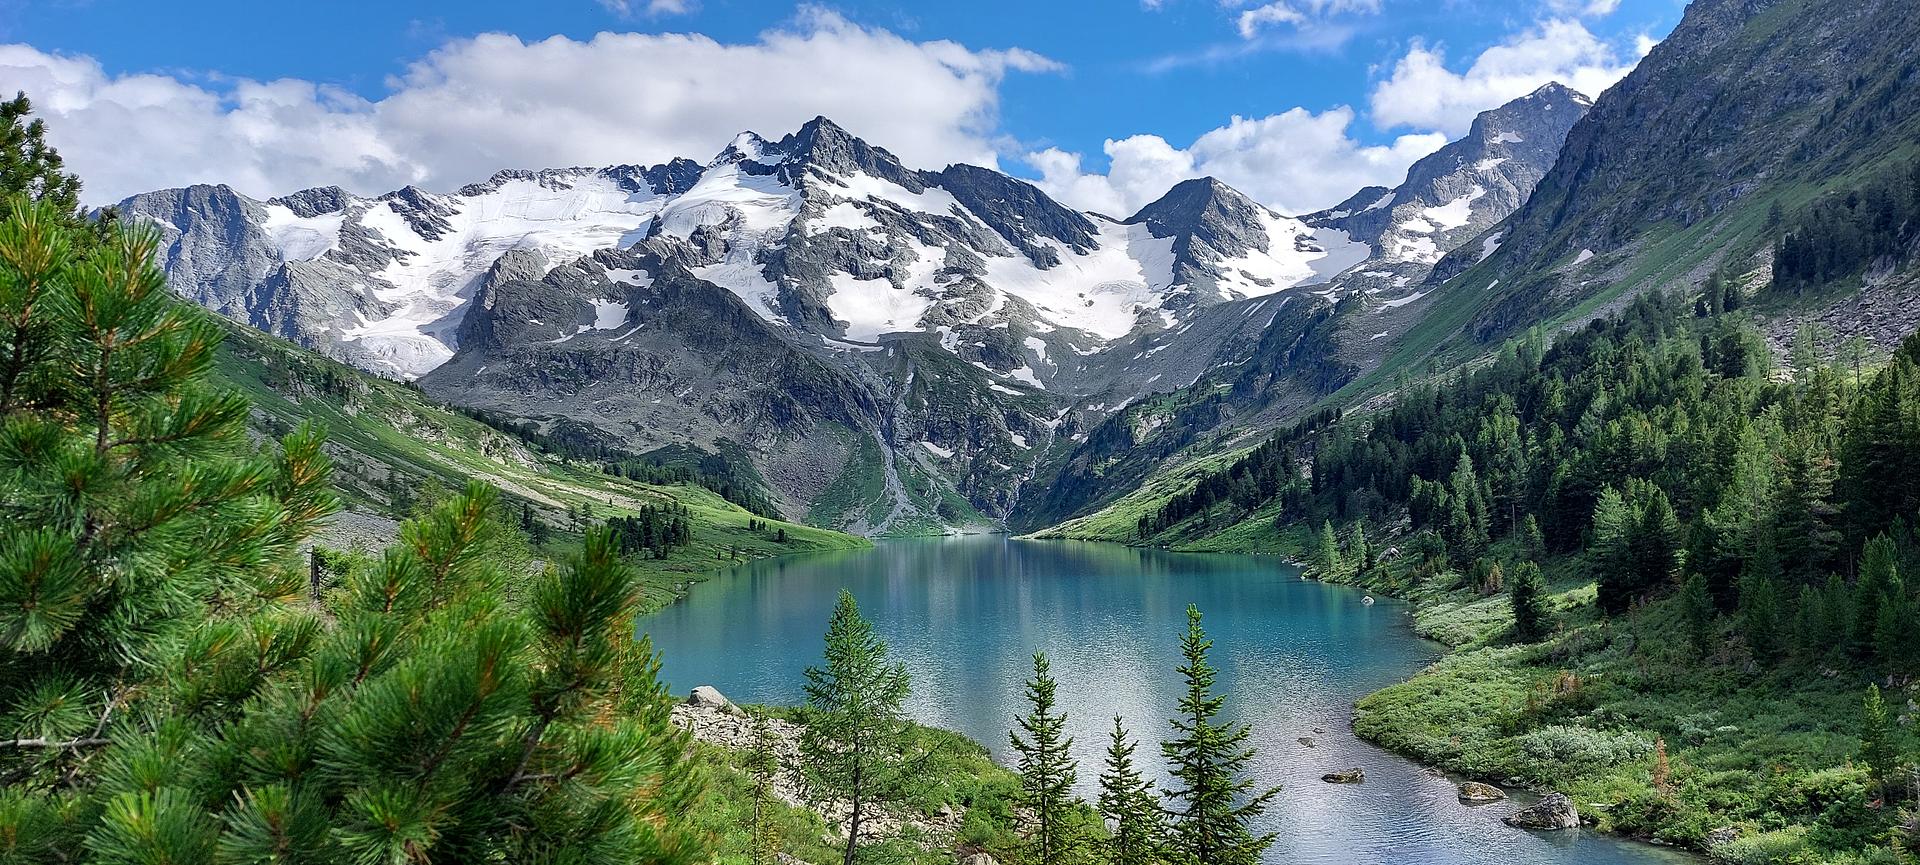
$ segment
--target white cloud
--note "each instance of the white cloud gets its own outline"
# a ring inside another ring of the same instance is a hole
[[[1636,41],[1634,56],[1625,56],[1573,19],[1548,20],[1482,52],[1464,72],[1456,73],[1447,68],[1443,50],[1417,43],[1396,63],[1388,77],[1376,85],[1370,99],[1372,121],[1381,128],[1407,127],[1442,131],[1457,135],[1465,132],[1476,114],[1522,96],[1553,80],[1594,97],[1626,75],[1653,44],[1644,37]]]
[[[1378,14],[1381,10],[1381,0],[1272,0],[1263,4],[1241,11],[1236,18],[1236,26],[1243,39],[1255,39],[1263,29],[1276,25],[1290,25],[1303,29],[1309,29],[1323,25],[1328,19],[1345,15]],[[1236,0],[1225,0],[1224,5],[1235,5]]]
[[[1598,18],[1610,15],[1618,9],[1620,0],[1548,0],[1546,5],[1549,11],[1561,15],[1578,15],[1583,17]]]
[[[334,183],[367,193],[413,183],[440,190],[484,178],[499,168],[660,162],[680,155],[703,161],[744,128],[778,137],[821,113],[917,165],[938,166],[959,160],[994,166],[1000,81],[1010,72],[1054,72],[1060,65],[1032,52],[976,50],[948,41],[916,42],[815,9],[804,9],[795,24],[744,44],[724,44],[700,35],[603,33],[586,42],[557,37],[531,43],[496,33],[446,43],[389,81],[390,94],[374,102],[309,81],[191,80],[173,75],[110,75],[91,57],[53,55],[25,45],[0,46],[0,91],[26,90],[47,122],[50,139],[85,182],[88,201],[100,204],[151,188],[222,181],[257,196]]]
[[[599,0],[600,5],[619,16],[624,17],[644,16],[651,17],[685,14],[693,11],[696,5],[692,0],[644,0],[640,2],[633,0]]]
[[[1301,214],[1333,205],[1366,185],[1399,185],[1411,163],[1444,145],[1446,137],[1435,133],[1402,135],[1386,145],[1363,145],[1349,136],[1354,110],[1343,106],[1318,114],[1299,108],[1261,118],[1234,117],[1227,125],[1211,130],[1185,148],[1176,148],[1157,135],[1138,135],[1105,143],[1109,166],[1105,174],[1082,171],[1082,156],[1052,148],[1027,155],[1027,162],[1043,175],[1038,184],[1049,194],[1070,205],[1124,217],[1158,197],[1180,179],[1211,175],[1283,213]]]

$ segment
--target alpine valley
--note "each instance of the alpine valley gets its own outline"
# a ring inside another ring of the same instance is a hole
[[[1313,404],[1398,344],[1434,264],[1455,248],[1496,249],[1495,226],[1523,203],[1591,102],[1552,84],[1477,118],[1469,134],[1416,164],[1398,189],[1364,188],[1338,209],[1296,217],[1278,214],[1212,178],[1187,181],[1125,218],[1070,210],[1023,180],[970,165],[918,170],[822,117],[774,141],[745,131],[704,163],[506,171],[449,193],[406,188],[370,199],[323,187],[260,202],[220,185],[136,194],[117,209],[164,231],[165,266],[174,289],[215,311],[384,377],[414,381],[428,396],[558,440],[636,455],[688,448],[738,463],[786,517],[870,535],[1035,527],[1077,514],[1231,419],[1242,430]],[[1216,402],[1180,418],[1142,418],[1130,405],[1201,383],[1236,395],[1231,410]],[[1117,442],[1165,424],[1182,432],[1118,464],[1107,454]]]
[[[458,77],[462,51],[533,52],[568,89],[568,52],[721,50],[738,57],[849,38],[935,55],[941,74],[991,95],[970,120],[993,125],[1002,75],[1062,66],[1037,55],[907,39],[810,5],[751,44],[701,32],[453,39],[391,81],[385,103],[308,82],[131,72],[60,46],[0,45],[0,73],[41,75],[0,108],[0,863],[526,862],[649,865],[1273,865],[1297,863],[1903,865],[1920,862],[1920,111],[1920,15],[1914,0],[1691,0],[1671,32],[1602,75],[1510,73],[1538,53],[1608,54],[1568,43],[1637,1],[1517,3],[1534,22],[1457,74],[1421,32],[1395,68],[1369,67],[1373,133],[1399,132],[1378,96],[1424,57],[1440,81],[1502,85],[1389,165],[1406,176],[1314,212],[1283,213],[1201,171],[1157,172],[1136,213],[1099,213],[1030,153],[1039,182],[978,164],[914,165],[827,116],[732,135],[740,119],[863,107],[732,114],[696,152],[653,165],[506,165],[460,188],[321,186],[260,199],[259,172],[88,205],[60,153],[98,155],[99,128],[133,130],[149,149],[272,145],[299,98],[357,130]],[[1399,2],[1288,1],[1125,6],[1102,23],[1207,19],[1243,37],[1215,62],[1358,63],[1267,37],[1329,21],[1401,26]],[[703,3],[574,3],[628,21],[714,22]],[[705,99],[753,102],[689,62],[674,85]],[[212,133],[160,111],[168,92],[218,106]],[[72,88],[91,79],[128,118],[98,118]],[[1437,5],[1463,29],[1509,0]],[[274,62],[271,40],[233,50],[235,69]],[[111,192],[202,178],[184,165]],[[343,64],[374,47],[297,58]],[[889,129],[909,152],[919,119]]]

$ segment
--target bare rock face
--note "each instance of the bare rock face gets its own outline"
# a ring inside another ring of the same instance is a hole
[[[1483,783],[1470,781],[1459,784],[1458,798],[1461,802],[1469,804],[1483,804],[1507,799],[1506,793],[1498,787]]]
[[[1533,804],[1502,819],[1507,825],[1524,829],[1551,830],[1574,829],[1579,827],[1580,821],[1577,810],[1569,798],[1560,793],[1553,793]]]

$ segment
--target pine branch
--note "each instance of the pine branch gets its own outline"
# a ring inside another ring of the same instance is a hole
[[[0,740],[0,749],[11,748],[25,750],[75,750],[85,748],[101,747],[112,744],[112,739],[99,737],[89,737],[64,740],[52,740],[42,737],[7,740]]]

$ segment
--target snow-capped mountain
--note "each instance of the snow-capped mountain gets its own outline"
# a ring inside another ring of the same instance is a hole
[[[1302,353],[1284,330],[1326,318],[1315,311],[1348,291],[1382,292],[1361,273],[1404,274],[1432,263],[1401,239],[1424,234],[1438,256],[1498,217],[1525,188],[1536,147],[1549,147],[1557,124],[1529,115],[1577,108],[1549,89],[1503,121],[1490,111],[1466,140],[1423,161],[1398,191],[1379,190],[1377,209],[1285,217],[1213,179],[1187,180],[1125,220],[1064,207],[1030,183],[975,165],[917,170],[821,117],[776,140],[743,132],[705,164],[679,159],[662,165],[504,172],[446,194],[410,187],[371,198],[323,187],[261,202],[219,185],[138,194],[120,205],[123,214],[160,225],[175,290],[215,310],[384,375],[415,380],[437,398],[636,454],[671,445],[744,457],[792,515],[873,532],[1001,523],[1102,422],[1142,395],[1180,388],[1260,352]]]
[[[1404,183],[1392,190],[1369,186],[1334,208],[1301,217],[1311,227],[1342,230],[1376,251],[1368,267],[1352,273],[1350,281],[1370,293],[1391,295],[1425,275],[1445,254],[1478,238],[1481,256],[1493,253],[1501,239],[1496,235],[1480,235],[1520,207],[1554,162],[1570,130],[1593,104],[1585,95],[1552,82],[1523,97],[1478,115],[1466,135],[1413,164]]]

